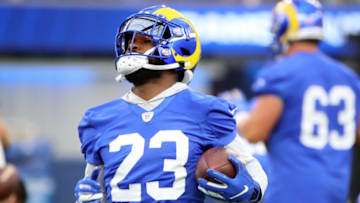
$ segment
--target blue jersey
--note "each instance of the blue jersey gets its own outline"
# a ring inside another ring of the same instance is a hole
[[[283,112],[278,122],[268,138],[267,145],[271,167],[269,176],[269,186],[264,198],[264,203],[345,203],[348,195],[352,156],[352,149],[356,136],[356,126],[359,119],[360,91],[358,84],[358,76],[344,65],[333,60],[321,53],[297,53],[261,71],[258,78],[253,87],[254,92],[258,95],[270,94],[279,96],[283,103]]]
[[[95,165],[104,164],[104,181],[109,203],[110,202],[203,202],[204,196],[197,188],[197,182],[195,176],[196,164],[201,154],[206,150],[215,146],[224,146],[231,142],[236,136],[235,129],[236,124],[232,114],[233,107],[224,100],[194,92],[188,88],[164,99],[161,104],[151,111],[147,111],[135,104],[129,103],[122,98],[88,110],[79,125],[79,135],[82,144],[81,148],[87,162]]]

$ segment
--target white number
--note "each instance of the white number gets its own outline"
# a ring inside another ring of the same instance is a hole
[[[181,131],[177,130],[169,131],[159,131],[150,141],[150,148],[161,148],[162,142],[176,142],[176,160],[168,159],[164,159],[164,171],[174,171],[175,180],[172,187],[168,188],[159,188],[159,181],[150,182],[146,183],[147,189],[148,194],[156,200],[175,200],[183,194],[185,190],[185,178],[187,174],[186,169],[183,167],[186,163],[188,158],[189,148],[183,146],[188,146],[188,138]],[[171,136],[168,135],[171,133]]]
[[[344,126],[344,135],[339,135],[339,133],[334,130],[330,131],[330,145],[335,149],[347,149],[351,148],[355,141],[356,137],[356,132],[355,109],[355,96],[353,92],[349,87],[345,86],[335,86],[330,93],[330,105],[339,105],[341,100],[344,100],[344,107],[345,105],[344,111],[339,112],[338,117],[338,123]]]
[[[305,146],[317,149],[322,149],[328,142],[333,149],[344,150],[351,148],[355,140],[355,98],[353,90],[347,86],[334,86],[330,90],[328,95],[322,86],[311,86],[305,91],[303,102],[300,140]],[[337,130],[329,130],[329,122],[328,115],[321,111],[316,111],[316,101],[323,107],[340,105],[340,101],[344,101],[344,109],[337,115],[338,123],[342,125],[345,133],[341,136]],[[316,134],[313,133],[316,125],[318,129]]]
[[[163,142],[175,142],[176,146],[176,159],[164,159],[164,171],[174,172],[175,180],[172,187],[159,187],[159,181],[155,181],[146,183],[147,193],[156,200],[176,200],[185,192],[185,180],[187,173],[184,166],[188,160],[189,146],[188,137],[179,130],[164,130],[158,132],[150,139],[149,148],[161,148]],[[115,152],[120,151],[121,146],[128,145],[132,145],[131,150],[127,157],[123,160],[110,183],[111,187],[112,200],[116,202],[131,201],[141,201],[141,184],[139,183],[129,185],[129,189],[121,189],[116,185],[124,179],[144,153],[144,149],[145,141],[143,137],[137,133],[130,134],[120,135],[110,143],[110,152]]]
[[[131,134],[119,135],[116,139],[110,142],[109,149],[110,152],[116,152],[121,150],[121,146],[128,145],[132,145],[131,151],[128,155],[123,161],[118,168],[113,178],[110,183],[112,189],[111,194],[114,201],[141,201],[141,184],[130,184],[128,189],[121,189],[116,185],[121,181],[122,181],[134,166],[139,159],[140,159],[144,152],[144,145],[145,141],[144,138],[137,133],[133,133]]]
[[[305,146],[313,148],[320,149],[324,147],[327,143],[328,125],[328,118],[325,113],[320,111],[316,111],[316,101],[320,101],[319,102],[321,106],[328,106],[328,100],[327,95],[325,91],[322,87],[318,86],[310,86],[306,91],[304,95],[303,105],[302,110],[302,114],[301,131],[300,140]],[[313,136],[313,131],[316,124],[318,127],[318,134]]]

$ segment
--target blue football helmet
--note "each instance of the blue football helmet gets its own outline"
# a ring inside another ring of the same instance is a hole
[[[290,41],[307,40],[323,40],[323,17],[322,6],[318,0],[282,0],[276,4],[273,10],[272,28],[272,32],[274,36],[273,51],[277,54],[283,54],[287,49]]]
[[[193,72],[199,61],[201,53],[201,47],[198,35],[194,27],[186,17],[177,11],[164,5],[146,8],[127,18],[121,25],[117,33],[115,46],[116,60],[116,70],[120,73],[120,77],[126,75],[130,74],[142,68],[153,70],[166,70],[173,69],[179,71],[185,71],[184,78],[182,82],[189,83],[193,76]],[[150,38],[154,47],[143,53],[136,53],[133,49],[133,45],[135,36],[140,34]]]

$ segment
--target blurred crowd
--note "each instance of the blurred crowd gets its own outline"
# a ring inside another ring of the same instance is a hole
[[[3,0],[0,2],[9,3],[41,3],[50,4],[54,3],[58,4],[60,3],[65,4],[70,3],[81,4],[85,3],[90,4],[105,4],[103,5],[112,4],[121,4],[125,3],[140,4],[145,4],[149,3],[153,4],[176,3],[195,3],[191,0],[151,0],[153,1],[147,0],[135,0],[137,1],[129,0]],[[279,0],[211,0],[213,1],[207,0],[199,0],[196,2],[200,3],[223,4],[238,4],[238,3],[246,5],[257,5],[265,3],[275,3]],[[360,3],[360,0],[323,0],[322,3],[325,4],[337,4],[356,3]],[[124,6],[130,6],[129,4]]]

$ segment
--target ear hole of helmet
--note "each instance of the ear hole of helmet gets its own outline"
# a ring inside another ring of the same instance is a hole
[[[181,52],[183,56],[190,56],[191,54],[189,50],[185,48],[181,47],[183,48],[180,48]]]

